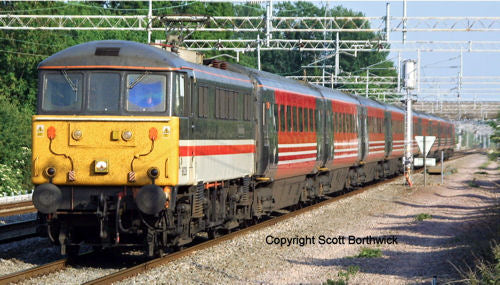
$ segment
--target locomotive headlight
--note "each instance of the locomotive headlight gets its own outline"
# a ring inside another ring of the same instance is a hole
[[[80,140],[82,137],[82,131],[78,129],[77,129],[73,131],[72,134],[72,138],[75,140]]]
[[[154,179],[158,178],[159,174],[159,172],[158,168],[154,167],[150,167],[152,168],[149,168],[147,172],[148,176],[152,179]]]
[[[132,132],[128,130],[127,131],[123,131],[122,134],[122,136],[123,140],[128,141],[132,138]]]
[[[107,160],[95,160],[94,165],[95,166],[94,169],[95,173],[108,173],[109,171],[109,164]]]
[[[47,177],[51,177],[50,178],[55,176],[56,172],[55,168],[51,167],[47,167],[44,171],[44,173]]]

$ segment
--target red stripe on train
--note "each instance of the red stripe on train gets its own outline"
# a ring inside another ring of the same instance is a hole
[[[305,147],[280,147],[277,149],[281,152],[292,152],[301,151],[316,150],[316,146],[309,146]]]
[[[248,145],[219,145],[197,146],[179,146],[179,156],[197,156],[216,155],[239,154],[251,153],[255,153],[255,145],[250,144]]]
[[[307,158],[316,158],[316,154],[314,153],[312,154],[294,155],[283,156],[279,157],[279,161],[285,161],[298,159]]]

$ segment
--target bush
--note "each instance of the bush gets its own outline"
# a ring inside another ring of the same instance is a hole
[[[0,197],[13,195],[17,195],[22,194],[23,190],[21,186],[23,183],[24,178],[22,172],[18,169],[14,169],[3,164],[0,164]]]
[[[0,182],[0,195],[10,195],[19,193],[32,187],[30,179],[31,173],[31,112],[30,108],[12,102],[0,96]]]

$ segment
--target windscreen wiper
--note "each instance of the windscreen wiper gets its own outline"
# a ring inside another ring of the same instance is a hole
[[[73,92],[77,93],[78,92],[78,88],[73,82],[70,78],[65,70],[61,70],[62,73],[66,81],[73,91]]]
[[[129,89],[132,89],[134,87],[143,80],[151,73],[148,71],[147,71],[141,75],[126,87]]]

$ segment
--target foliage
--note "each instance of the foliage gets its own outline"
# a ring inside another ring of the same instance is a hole
[[[493,128],[494,132],[491,136],[490,138],[491,142],[495,143],[496,145],[497,150],[500,150],[500,112],[498,112],[497,115],[496,120],[492,120],[488,122],[491,127]]]
[[[335,280],[329,279],[325,282],[324,281],[323,285],[344,285],[348,284],[348,282],[351,276],[353,276],[357,273],[358,273],[360,269],[359,266],[349,266],[347,270],[348,271],[339,271],[338,274],[339,279]]]
[[[486,256],[476,257],[474,262],[475,264],[474,268],[467,266],[467,269],[461,269],[452,264],[462,277],[465,284],[477,285],[484,284],[500,284],[500,246],[495,241],[491,241],[491,250]]]
[[[426,219],[431,219],[432,217],[432,215],[425,213],[422,213],[418,214],[415,218],[416,221],[422,221]]]
[[[382,257],[382,253],[381,249],[377,248],[376,249],[368,248],[362,248],[360,252],[356,257],[361,258],[377,258]]]
[[[31,188],[30,180],[31,142],[31,130],[30,118],[31,112],[29,107],[17,104],[10,102],[4,98],[0,97],[0,190],[0,196],[3,193],[9,195],[18,193]]]

